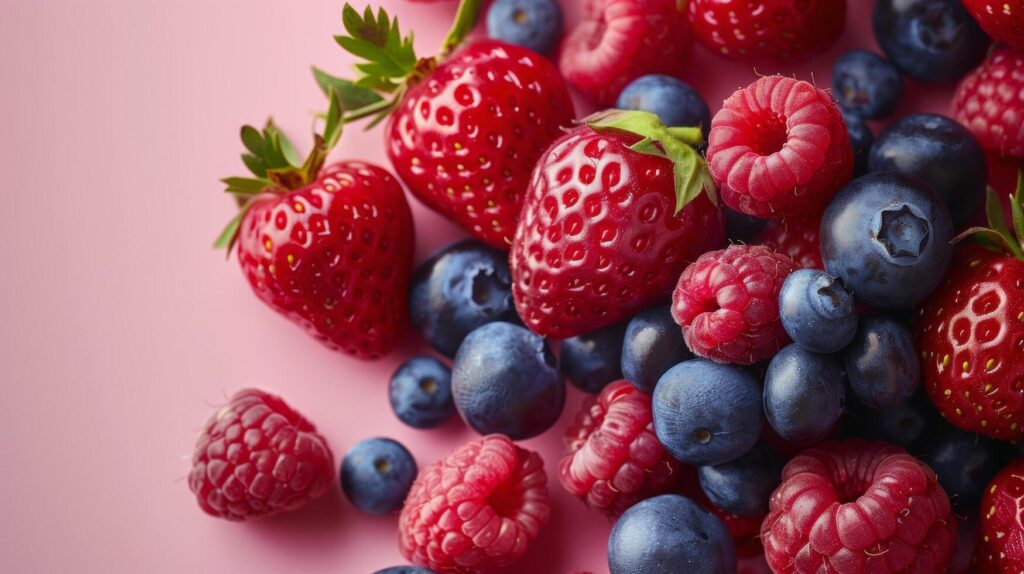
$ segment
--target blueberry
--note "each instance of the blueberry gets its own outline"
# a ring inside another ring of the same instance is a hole
[[[527,48],[544,55],[551,55],[556,47],[563,33],[563,16],[559,4],[554,0],[496,0],[488,10],[486,22],[489,37]]]
[[[625,324],[618,324],[603,328],[588,334],[567,339],[562,342],[560,353],[560,361],[562,369],[568,381],[587,393],[598,393],[606,386],[612,382],[622,379],[621,367]]]
[[[935,471],[940,483],[949,496],[952,504],[959,509],[968,509],[977,505],[980,501],[986,486],[1010,459],[1007,447],[998,441],[973,433],[969,433],[947,425],[943,432],[934,438],[926,447],[926,453],[922,458]]]
[[[436,574],[435,571],[426,568],[415,566],[395,566],[373,572],[373,574]]]
[[[867,406],[873,408],[889,408],[903,403],[913,395],[918,386],[921,377],[919,361],[910,331],[900,323],[890,318],[876,316],[862,318],[855,338],[844,354],[844,363],[850,387],[858,399]]]
[[[837,100],[844,112],[865,119],[878,119],[889,115],[895,111],[899,104],[902,96],[902,80],[899,70],[889,61],[871,52],[864,50],[853,50],[842,55],[834,64],[832,80],[832,94]]]
[[[667,371],[660,379],[653,393],[653,420],[657,438],[673,456],[685,463],[697,466],[721,464],[742,456],[756,444],[762,432],[762,414],[760,402],[760,388],[756,379],[739,367],[717,363],[704,359],[694,359],[679,364]]]
[[[738,459],[720,465],[699,467],[698,472],[699,482],[704,493],[713,504],[724,511],[741,516],[760,516],[767,513],[769,498],[780,482],[782,466],[779,460],[763,444],[759,444]]]
[[[393,375],[390,382],[390,403],[395,414],[404,423],[414,428],[425,429],[436,427],[446,421],[455,411],[451,388],[451,370],[437,359],[427,356],[416,356],[404,362]]]
[[[927,184],[913,176],[892,172],[868,174],[849,183],[839,192],[826,209],[821,224],[821,247],[826,269],[830,274],[840,279],[858,300],[876,308],[895,309],[906,308],[924,299],[941,281],[950,263],[953,231],[948,209]]]
[[[736,211],[730,208],[726,207],[725,214],[727,237],[731,243],[756,243],[758,237],[769,220],[762,219]]]
[[[942,84],[952,84],[982,61],[990,41],[958,0],[877,0],[873,14],[873,27],[876,39],[889,60],[908,76],[925,83]]]
[[[794,272],[786,279],[780,292],[779,308],[782,325],[793,341],[808,351],[819,353],[833,353],[841,350],[850,343],[856,333],[857,319],[853,297],[836,279],[824,272],[812,269],[802,269]]]
[[[711,123],[711,113],[706,103],[691,86],[673,77],[655,74],[640,77],[628,84],[619,95],[616,105],[618,109],[646,111],[655,114],[666,126],[689,127],[702,127],[705,139]]]
[[[419,265],[413,277],[410,295],[410,312],[412,322],[428,343],[445,356],[453,357],[464,338],[477,327],[496,321],[518,322],[512,295],[507,253],[473,240],[464,240],[446,246]]]
[[[917,456],[922,453],[922,446],[937,432],[947,426],[923,390],[919,390],[907,401],[899,405],[884,409],[875,409],[865,406],[853,397],[847,404],[845,426],[851,435],[870,440],[879,440],[900,446]]]
[[[897,171],[917,176],[929,184],[947,205],[957,227],[968,221],[982,202],[988,178],[988,171],[985,153],[976,139],[965,127],[950,118],[934,114],[912,114],[889,125],[872,146],[869,158],[870,172]]]
[[[865,120],[847,113],[842,113],[851,143],[854,156],[854,168],[853,173],[854,177],[858,177],[867,173],[869,169],[869,161],[871,150],[875,140],[874,135],[870,127]]]
[[[767,372],[764,388],[764,409],[768,422],[778,435],[788,441],[801,444],[808,444],[821,440],[828,435],[842,415],[845,402],[845,393],[842,364],[837,357],[809,352],[798,345],[792,344],[784,348],[772,359]]]
[[[387,514],[400,510],[407,494],[417,474],[417,466],[412,456],[406,448],[394,440],[385,438],[370,438],[362,441],[350,449],[342,461],[340,472],[340,478],[343,491],[350,502],[362,511],[373,514]]]
[[[737,572],[737,558],[735,545],[724,523],[718,518],[689,498],[674,494],[665,494],[642,501],[629,508],[615,523],[608,542],[608,561],[611,574],[643,574],[663,572],[684,572],[688,574],[717,574]]]
[[[648,309],[638,314],[628,323],[624,337],[622,355],[622,368],[623,376],[639,389],[647,393],[652,393],[658,381],[666,371],[683,361],[694,357],[687,347],[679,327],[674,321],[669,306]]]
[[[559,417],[564,407],[566,391],[564,381],[551,350],[542,338],[522,327],[501,322],[487,324],[473,331],[461,345],[455,359],[452,374],[452,388],[457,410],[468,425],[482,434],[501,433],[515,440],[531,438],[549,429]]]

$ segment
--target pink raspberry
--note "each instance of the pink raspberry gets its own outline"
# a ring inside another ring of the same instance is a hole
[[[764,77],[729,97],[712,120],[707,153],[708,165],[726,204],[737,211],[762,218],[782,218],[788,216],[818,216],[833,196],[852,176],[853,156],[849,137],[839,108],[827,93],[806,82],[776,75]]]
[[[399,547],[404,557],[412,563],[443,572],[478,572],[507,565],[521,556],[549,518],[547,478],[539,454],[517,447],[507,436],[489,435],[463,445],[446,459],[434,463],[420,472],[409,493],[399,518]]]
[[[297,509],[322,495],[333,482],[334,468],[332,454],[324,439],[310,422],[286,404],[281,398],[256,389],[244,389],[235,394],[228,404],[209,419],[198,439],[193,458],[189,486],[204,511],[213,516],[240,521]]]
[[[762,231],[758,239],[759,243],[791,258],[802,268],[823,270],[824,266],[820,246],[820,217],[806,219],[786,218],[786,220],[769,222]]]
[[[610,384],[596,397],[587,397],[574,421],[565,431],[564,438],[568,452],[559,464],[559,479],[565,489],[585,502],[590,508],[612,516],[618,516],[628,508],[641,500],[671,491],[679,480],[681,464],[668,454],[655,435],[652,421],[651,396],[642,392],[625,380]]]
[[[931,469],[898,447],[879,442],[869,443],[859,440],[828,443],[805,451],[788,463],[783,472],[781,484],[772,495],[769,514],[762,525],[761,532],[767,560],[775,573],[811,572],[828,573],[942,573],[951,558],[956,542],[956,520],[951,514],[948,498]]]
[[[724,250],[707,252],[683,271],[673,295],[672,315],[681,327],[687,344],[695,354],[718,362],[742,364],[752,364],[773,356],[789,339],[779,320],[778,297],[785,278],[798,267],[790,258],[763,246],[732,245]]]
[[[1006,46],[994,49],[985,61],[961,81],[954,96],[954,107],[957,120],[969,128],[984,148],[1011,157],[1024,157],[1024,50],[1015,50]]]

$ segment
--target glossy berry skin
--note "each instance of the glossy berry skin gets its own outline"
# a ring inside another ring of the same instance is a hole
[[[869,158],[870,172],[897,171],[916,176],[925,181],[947,204],[955,225],[959,226],[969,220],[982,201],[988,177],[988,169],[984,152],[978,142],[966,128],[949,118],[934,114],[913,114],[904,117],[889,125],[872,146]]]
[[[763,399],[765,415],[773,430],[786,441],[799,444],[810,444],[826,438],[836,425],[842,415],[845,402],[845,391],[842,362],[834,356],[812,353],[794,344],[781,350],[771,361],[765,378]]]
[[[562,413],[566,391],[563,377],[551,350],[542,338],[521,327],[497,321],[480,327],[468,336],[456,355],[452,372],[452,389],[457,410],[467,424],[481,434],[499,433],[519,441],[539,435],[550,428]]]
[[[640,138],[624,132],[599,133],[582,126],[559,139],[543,156],[536,167],[510,257],[516,307],[524,323],[535,332],[551,338],[569,338],[624,320],[664,299],[687,264],[709,248],[716,247],[724,238],[724,224],[721,212],[703,192],[676,214],[676,199],[672,164],[668,159],[627,149]]]
[[[466,229],[471,235],[495,247],[506,249],[513,235],[532,167],[546,148],[574,118],[574,109],[566,86],[553,65],[541,55],[522,47],[491,40],[481,40],[463,47],[407,92],[400,105],[390,117],[386,132],[386,150],[393,167],[409,189],[424,204]]]
[[[737,571],[737,559],[735,545],[727,529],[720,519],[689,498],[675,494],[666,494],[643,501],[632,507],[615,523],[607,546],[610,574],[635,574],[661,572],[669,565],[676,571],[692,574],[714,574]]]
[[[964,431],[946,425],[943,431],[934,436],[925,448],[926,456],[922,457],[936,473],[940,483],[949,496],[954,507],[961,510],[976,509],[987,485],[1011,458],[1011,447],[993,439]]]
[[[684,271],[673,294],[672,316],[682,328],[687,345],[696,355],[719,362],[750,365],[771,357],[789,340],[779,318],[778,297],[784,281],[798,267],[791,259],[762,246],[731,245],[724,250],[705,253]]]
[[[547,480],[540,455],[516,446],[507,436],[489,435],[465,444],[448,457],[425,467],[416,478],[399,518],[399,550],[408,561],[442,572],[478,572],[508,565],[521,556],[548,520],[549,513]]]
[[[559,465],[559,479],[563,487],[573,495],[579,497],[589,508],[615,517],[640,500],[671,491],[679,481],[682,466],[665,449],[657,439],[653,427],[650,395],[641,392],[626,381],[618,381],[606,387],[599,396],[585,399],[573,423],[568,426],[563,437],[568,452]]]
[[[560,350],[560,363],[562,371],[570,383],[587,393],[598,393],[609,384],[622,378],[621,366],[622,362],[623,342],[626,325],[621,323],[563,341]]]
[[[1008,157],[1024,158],[1024,47],[1016,50],[1005,47],[996,47],[982,64],[964,78],[958,87],[953,102],[956,118],[971,131],[985,149]],[[1024,5],[1020,11],[1024,15]]]
[[[359,442],[348,451],[343,459],[340,470],[340,477],[342,489],[349,502],[362,511],[371,514],[383,515],[397,512],[401,507],[417,473],[417,466],[413,457],[405,447],[396,441],[385,438],[371,438]]]
[[[511,275],[508,269],[508,254],[475,240],[463,240],[443,247],[420,264],[413,275],[409,303],[411,321],[426,341],[439,352],[453,358],[464,338],[475,329],[487,323],[498,321],[518,322],[511,291]]]
[[[893,172],[869,174],[853,181],[843,188],[826,210],[821,223],[821,242],[826,271],[841,280],[860,302],[881,309],[897,309],[906,308],[924,299],[938,285],[949,266],[952,250],[949,243],[953,236],[952,223],[949,212],[939,196],[924,182],[912,176]]]
[[[414,356],[403,363],[392,376],[389,387],[390,406],[397,417],[406,425],[419,429],[427,429],[437,427],[449,419],[455,412],[451,386],[451,370],[438,359],[428,356]]]
[[[312,184],[284,194],[269,194],[256,198],[244,217],[238,233],[238,257],[243,272],[257,296],[275,310],[292,320],[328,347],[366,360],[380,357],[393,350],[408,323],[408,315],[404,301],[407,296],[413,256],[414,235],[412,215],[399,182],[386,171],[370,164],[350,161],[326,165]]]
[[[740,0],[690,0],[689,15],[695,37],[707,49],[728,59],[770,63],[792,62],[806,59],[826,51],[841,35],[845,24],[846,0],[761,0],[754,3]]]
[[[850,388],[860,401],[869,407],[877,409],[891,408],[907,401],[915,392],[920,382],[921,376],[919,360],[910,330],[896,320],[881,316],[863,317],[851,345],[844,352],[843,359]]]
[[[982,29],[996,41],[1009,44],[1019,49],[1024,49],[1024,0],[962,0],[964,6]]]
[[[942,284],[920,308],[915,327],[917,348],[920,354],[924,385],[932,401],[950,423],[962,429],[987,435],[1002,440],[1020,440],[1024,431],[1024,363],[1020,360],[1024,347],[1024,261],[972,246],[958,251],[954,265]]]
[[[717,363],[703,359],[695,359],[678,364],[665,373],[654,390],[652,407],[655,431],[659,440],[674,457],[687,464],[698,466],[722,464],[742,456],[756,444],[761,434],[762,426],[761,391],[756,379],[739,367]]]
[[[1024,571],[1024,497],[1024,459],[1018,458],[1005,467],[992,481],[986,489],[981,505],[981,513],[978,542],[975,551],[973,565],[977,574],[999,574]]]
[[[565,39],[559,62],[559,68],[566,80],[588,99],[600,106],[612,106],[625,86],[642,75],[659,74],[681,77],[685,69],[692,43],[686,15],[678,6],[675,0],[588,0],[583,4],[582,19]]]
[[[788,218],[782,221],[769,221],[754,242],[766,246],[783,255],[789,256],[800,268],[821,270],[825,267],[821,257],[820,242],[820,218]]]
[[[688,84],[670,76],[654,74],[640,77],[628,84],[619,96],[615,105],[617,109],[645,111],[656,114],[664,125],[671,126],[701,127],[706,137],[711,124],[711,113],[704,99]]]
[[[779,483],[782,465],[774,455],[763,444],[759,444],[738,459],[719,465],[702,467],[697,471],[702,490],[712,503],[719,509],[742,517],[755,516],[763,516],[767,511],[769,498]]]
[[[875,4],[872,20],[875,37],[888,59],[906,75],[921,82],[935,84],[952,84],[982,60],[990,40],[969,15],[959,0],[878,0]]]
[[[738,211],[763,218],[777,219],[790,216],[812,217],[818,215],[831,198],[851,177],[853,166],[852,150],[840,110],[828,93],[806,82],[776,75],[763,77],[726,99],[721,110],[713,117],[707,153],[708,164],[725,204]]]
[[[822,271],[807,269],[794,271],[784,282],[779,299],[780,319],[785,330],[794,342],[810,352],[819,353],[832,353],[840,351],[852,341],[857,331],[858,320],[853,297],[835,278]]]
[[[622,371],[625,378],[643,392],[652,393],[660,377],[672,367],[685,360],[692,359],[693,355],[686,346],[684,339],[672,317],[670,308],[666,306],[652,308],[639,313],[628,323],[623,342],[622,357]]]
[[[563,32],[563,18],[561,8],[555,0],[496,0],[488,9],[486,23],[488,37],[527,48],[543,55],[550,56],[557,46]]]
[[[854,161],[853,177],[859,177],[867,173],[871,149],[875,140],[875,136],[867,122],[860,118],[844,112],[843,116],[851,143],[853,153]]]
[[[893,113],[899,105],[903,91],[902,80],[899,70],[889,61],[871,52],[864,50],[853,50],[842,55],[833,66],[832,85],[832,92],[844,112],[865,119],[880,119]]]
[[[294,510],[303,506],[325,493],[334,479],[334,465],[331,452],[326,442],[311,423],[285,403],[280,397],[255,389],[245,389],[236,393],[229,402],[209,419],[201,432],[194,453],[188,483],[201,508],[209,515],[234,521],[242,521]]]

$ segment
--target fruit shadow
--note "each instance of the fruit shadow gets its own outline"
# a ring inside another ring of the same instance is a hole
[[[355,516],[355,509],[348,509],[338,485],[332,485],[328,492],[320,498],[299,510],[244,524],[258,545],[287,548],[289,552],[300,555],[333,554],[338,540],[342,540],[346,526],[365,518]]]

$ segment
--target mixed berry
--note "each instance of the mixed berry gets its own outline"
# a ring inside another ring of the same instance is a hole
[[[565,526],[549,487],[613,524],[606,546],[610,574],[773,572],[790,573],[1024,573],[1024,342],[1024,12],[1020,0],[878,0],[872,5],[842,0],[581,0],[581,11],[564,11],[569,0],[495,0],[486,9],[486,39],[471,34],[484,13],[480,0],[462,0],[438,54],[417,57],[410,34],[384,9],[344,7],[338,45],[361,60],[350,80],[313,69],[328,103],[305,159],[273,123],[241,129],[247,175],[223,180],[239,209],[215,244],[237,254],[244,276],[259,299],[331,349],[368,361],[410,348],[410,332],[425,345],[394,365],[386,394],[394,417],[417,432],[463,423],[478,435],[443,459],[422,464],[397,440],[373,437],[353,444],[337,467],[326,437],[280,397],[255,389],[240,390],[207,421],[196,444],[187,484],[205,513],[240,522],[299,509],[338,486],[354,509],[396,521],[398,551],[409,564],[379,569],[376,574],[515,573],[533,541]],[[750,72],[748,83],[720,102],[705,99],[688,59],[695,45]],[[414,264],[416,232],[406,191],[468,235]],[[388,167],[352,160],[328,161],[346,123],[382,127]],[[835,48],[851,12],[870,13],[879,52]],[[791,72],[813,57],[830,59],[831,90]],[[922,92],[946,89],[949,115],[907,112]],[[518,442],[551,433],[564,439],[562,459],[548,460]],[[1019,185],[1009,191],[991,165],[1020,164]]]

